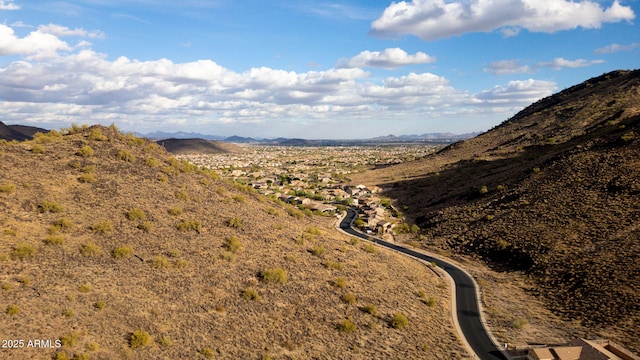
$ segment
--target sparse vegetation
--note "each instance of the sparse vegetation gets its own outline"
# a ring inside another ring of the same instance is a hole
[[[120,259],[127,258],[133,255],[134,251],[132,247],[124,245],[122,245],[113,249],[112,254],[113,258]]]
[[[14,192],[15,190],[15,184],[11,183],[2,183],[4,184],[0,184],[0,193],[4,193],[9,194]]]
[[[113,231],[113,226],[110,220],[104,220],[91,225],[91,230],[96,234],[101,234],[103,235]]]
[[[93,149],[90,146],[86,145],[82,147],[76,152],[76,155],[83,157],[90,157],[94,155],[95,153]]]
[[[355,294],[353,293],[348,293],[342,296],[343,303],[344,302],[347,304],[354,304],[357,302],[357,298]]]
[[[43,201],[39,204],[38,209],[39,213],[59,213],[63,211],[64,211],[64,207],[61,205],[55,202],[47,201]]]
[[[317,245],[308,251],[315,256],[320,257],[324,255],[326,251],[326,249],[321,245]]]
[[[401,329],[405,327],[409,324],[409,322],[407,318],[404,314],[397,312],[395,313],[394,313],[390,321],[390,326],[393,328],[397,329]]]
[[[347,333],[353,333],[356,329],[356,325],[351,320],[347,319],[346,319],[342,321],[337,326],[340,331]]]
[[[5,313],[9,315],[15,315],[20,313],[20,309],[17,305],[13,304],[9,304],[5,310]]]
[[[131,208],[126,214],[127,219],[130,220],[145,220],[147,219],[146,214],[144,210],[139,208]]]
[[[287,282],[287,273],[284,269],[280,268],[273,268],[265,270],[260,273],[260,278],[262,282],[268,283],[272,283],[283,284]]]
[[[369,314],[373,316],[377,316],[378,312],[377,306],[370,304],[365,306],[362,309],[362,311]]]
[[[152,340],[151,335],[147,332],[143,330],[137,330],[130,334],[129,339],[129,346],[133,349],[138,349],[146,347],[150,345]]]
[[[45,238],[44,243],[47,245],[60,245],[64,244],[65,240],[65,238],[61,235],[50,235]]]
[[[234,217],[227,221],[227,225],[232,228],[239,229],[241,229],[243,226],[244,222],[242,218],[236,217]]]
[[[225,244],[225,248],[230,252],[236,254],[242,247],[242,245],[238,237],[234,236],[233,236],[226,238]]]
[[[37,250],[33,245],[26,243],[19,243],[13,247],[13,249],[11,252],[11,258],[19,260],[24,260],[28,259],[32,257],[36,254]]]
[[[80,246],[80,252],[83,256],[88,257],[94,257],[99,255],[103,252],[100,246],[92,242],[88,242]]]
[[[179,231],[194,231],[199,234],[202,230],[202,225],[200,221],[196,220],[183,220],[177,224],[176,227]]]
[[[135,162],[136,159],[132,152],[124,149],[119,151],[116,157],[117,157],[117,159],[127,162]]]
[[[332,284],[336,287],[339,288],[344,288],[347,286],[346,279],[343,277],[339,277],[335,279]]]
[[[243,293],[243,298],[247,300],[257,301],[260,298],[258,292],[252,288],[247,288]]]

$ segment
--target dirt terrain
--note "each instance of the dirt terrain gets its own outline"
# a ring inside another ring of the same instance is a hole
[[[115,127],[73,127],[62,132],[51,132],[20,143],[0,141],[0,318],[0,333],[4,339],[24,340],[24,348],[0,350],[0,358],[68,359],[186,359],[229,358],[237,359],[378,358],[410,358],[445,359],[468,358],[451,324],[449,290],[445,281],[424,265],[344,236],[333,228],[334,218],[311,215],[256,193],[253,189],[220,179],[217,174],[177,160],[153,142],[119,133]],[[28,340],[42,340],[43,348],[27,347]]]

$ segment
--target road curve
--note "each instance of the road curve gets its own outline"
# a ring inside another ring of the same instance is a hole
[[[469,275],[461,269],[441,259],[429,256],[424,254],[374,237],[372,241],[381,246],[400,252],[409,256],[435,264],[449,274],[455,283],[456,307],[457,320],[464,336],[467,342],[475,353],[477,357],[483,360],[506,360],[506,358],[502,353],[495,345],[487,333],[480,316],[477,294],[475,283]],[[352,228],[352,224],[357,215],[356,211],[352,209],[348,209],[347,214],[340,223],[340,229],[347,233],[368,240],[370,237]]]

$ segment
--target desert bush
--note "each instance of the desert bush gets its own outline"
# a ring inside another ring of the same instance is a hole
[[[52,130],[46,133],[36,132],[33,136],[33,141],[38,144],[42,144],[60,141],[62,138],[62,134],[56,130]]]
[[[377,248],[372,244],[368,244],[364,247],[364,251],[365,251],[369,253],[375,253],[377,252]]]
[[[270,283],[276,283],[283,284],[287,282],[287,274],[285,270],[281,268],[273,268],[265,270],[260,273],[260,278],[263,282]]]
[[[143,230],[143,231],[148,233],[149,232],[153,229],[154,226],[152,222],[150,221],[145,221],[143,222],[137,226],[137,228]]]
[[[371,304],[364,306],[362,309],[362,311],[369,314],[373,316],[377,316],[378,312],[378,310],[376,306],[372,304]]]
[[[101,221],[91,225],[90,228],[95,234],[106,234],[112,231],[113,230],[113,226],[111,222],[112,221],[106,220],[105,221]]]
[[[488,187],[485,185],[484,185],[480,187],[478,191],[480,194],[484,194],[488,193]]]
[[[235,254],[236,253],[242,248],[242,245],[238,237],[234,236],[230,236],[232,237],[227,238],[225,242],[225,248],[230,252]]]
[[[315,227],[311,226],[313,227],[308,227],[306,230],[307,233],[314,235],[320,235],[321,233],[321,231],[316,227]]]
[[[164,269],[169,268],[171,264],[170,263],[168,259],[163,256],[157,256],[153,258],[151,262],[151,266],[157,269]]]
[[[183,213],[183,209],[180,207],[173,207],[167,210],[168,214],[172,215],[173,216],[177,216],[182,214]]]
[[[355,237],[351,237],[350,240],[350,244],[353,245],[357,245],[359,243],[359,239]]]
[[[64,308],[62,315],[68,318],[74,317],[75,315],[75,311],[74,313],[73,309],[67,308],[65,310]]]
[[[81,244],[80,252],[83,256],[88,257],[92,257],[97,256],[102,253],[102,249],[98,245],[92,242],[88,242],[82,245]]]
[[[50,234],[53,234],[60,231],[65,231],[71,229],[75,224],[68,219],[66,218],[62,218],[58,220],[53,222],[49,229]]]
[[[47,245],[60,245],[64,244],[65,240],[63,236],[59,235],[49,235],[44,239],[44,243]]]
[[[343,268],[343,264],[339,262],[328,260],[326,260],[321,263],[327,268],[336,270],[340,270]]]
[[[99,344],[96,342],[90,342],[90,343],[86,345],[86,349],[93,352],[98,350],[99,348]]]
[[[14,315],[20,313],[20,309],[17,305],[13,304],[9,304],[5,310],[5,313],[10,315]]]
[[[187,260],[183,259],[177,259],[176,261],[175,259],[174,266],[175,268],[179,268],[180,269],[185,268],[189,266],[189,262]]]
[[[308,251],[315,256],[321,257],[324,253],[325,255],[326,249],[321,245],[317,245]]]
[[[246,197],[243,195],[239,195],[241,194],[233,196],[233,198],[236,202],[241,203],[245,203],[246,201]]]
[[[126,214],[127,219],[132,220],[146,220],[146,215],[145,211],[139,208],[131,208]]]
[[[173,343],[172,339],[168,336],[164,335],[166,336],[163,336],[157,341],[159,345],[163,346],[164,347],[168,347],[172,345]]]
[[[13,193],[15,190],[15,184],[11,183],[2,183],[4,184],[0,184],[0,193]]]
[[[342,296],[343,303],[344,302],[347,304],[354,304],[357,302],[357,298],[355,294],[351,293],[348,293]]]
[[[279,213],[275,208],[271,207],[267,207],[265,210],[266,213],[270,215],[276,216],[280,214]]]
[[[85,145],[76,152],[76,155],[83,157],[89,157],[94,155],[94,151],[90,146],[86,145]]]
[[[296,219],[300,219],[303,218],[304,214],[304,213],[292,207],[287,208],[287,210],[288,214]]]
[[[168,257],[176,258],[182,255],[181,251],[179,249],[171,249],[166,253]]]
[[[94,128],[91,129],[88,137],[90,140],[97,141],[105,141],[108,139],[107,138],[102,132],[99,128],[94,127]]]
[[[127,258],[131,256],[133,254],[134,250],[131,246],[122,245],[117,247],[112,250],[112,257],[118,259],[123,258]]]
[[[133,349],[137,349],[145,347],[150,345],[152,340],[151,336],[148,332],[141,330],[137,330],[130,334],[129,339],[129,346]]]
[[[184,190],[181,190],[176,192],[176,198],[183,201],[189,201],[190,199],[190,197],[188,193]]]
[[[201,348],[203,349],[199,349],[198,352],[199,353],[203,356],[208,359],[212,358],[215,356],[215,352],[213,349],[209,348]]]
[[[346,319],[338,323],[337,327],[340,331],[348,333],[353,333],[356,329],[356,325],[351,320],[347,319]]]
[[[626,133],[620,137],[624,142],[628,142],[634,139],[635,139],[636,135],[635,132],[631,131]]]
[[[78,333],[74,332],[71,332],[64,335],[60,338],[62,345],[66,346],[67,347],[75,347],[80,339],[80,337]]]
[[[131,151],[124,149],[122,150],[120,150],[116,156],[117,159],[120,160],[127,162],[135,162],[136,158],[135,157],[132,153]]]
[[[259,300],[259,295],[257,291],[252,288],[248,288],[244,290],[242,297],[247,300],[250,300],[255,301]]]
[[[227,224],[229,227],[239,229],[243,227],[243,223],[244,223],[243,219],[238,217],[234,217],[227,221]]]
[[[200,221],[196,220],[183,220],[177,224],[176,227],[179,231],[194,231],[198,233],[200,233],[202,229],[202,226]]]
[[[85,166],[80,170],[84,173],[90,174],[95,172],[95,166],[93,165],[89,165]]]
[[[14,259],[20,260],[24,260],[30,258],[35,255],[36,251],[36,249],[33,245],[25,243],[17,243],[13,248],[11,252],[11,257]]]
[[[337,277],[332,283],[333,286],[339,288],[344,288],[347,286],[346,279],[343,277]]]
[[[30,151],[35,154],[42,154],[45,152],[45,148],[43,145],[39,144],[35,144],[31,147]]]
[[[390,322],[390,326],[396,329],[401,329],[405,327],[409,324],[408,320],[406,316],[399,312],[397,312],[393,314],[393,315]]]
[[[410,232],[414,234],[415,234],[419,233],[420,229],[418,225],[414,224],[410,227]]]
[[[77,178],[80,183],[93,183],[96,181],[96,177],[92,174],[88,173],[83,173]]]
[[[426,302],[427,306],[432,307],[436,306],[437,304],[437,300],[433,297],[429,297],[429,298]]]
[[[98,301],[93,304],[93,306],[94,308],[100,310],[104,309],[106,306],[106,302],[104,301]]]
[[[154,157],[148,157],[145,161],[146,164],[150,167],[155,168],[159,166],[159,161]]]
[[[527,324],[528,323],[526,319],[522,318],[517,318],[519,319],[514,319],[511,324],[512,328],[520,330],[518,329],[520,329],[524,328]]]
[[[64,211],[64,207],[61,205],[57,203],[45,200],[40,203],[38,207],[38,211],[41,213],[58,213]]]
[[[93,289],[91,284],[83,284],[79,286],[78,290],[83,293],[85,293],[89,292]]]
[[[237,257],[236,254],[232,253],[228,251],[226,251],[221,254],[220,258],[229,262],[233,262],[235,261]]]

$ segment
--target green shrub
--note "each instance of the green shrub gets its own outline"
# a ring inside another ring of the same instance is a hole
[[[34,144],[31,148],[31,150],[30,151],[35,154],[42,154],[45,152],[45,148],[43,145],[39,144]]]
[[[44,243],[47,245],[60,245],[64,244],[65,240],[63,236],[59,235],[50,235],[45,238]]]
[[[106,234],[112,231],[113,230],[113,226],[111,222],[112,221],[106,220],[104,221],[98,222],[92,225],[91,225],[90,229],[96,234]]]
[[[227,221],[227,225],[232,228],[241,229],[243,226],[243,219],[238,217],[234,217]]]
[[[199,220],[183,220],[177,224],[176,227],[179,231],[194,231],[198,233],[200,233],[202,229],[202,226]]]
[[[176,192],[176,198],[183,201],[189,201],[190,199],[190,197],[188,193],[184,190],[179,190],[181,191]]]
[[[357,298],[355,294],[351,293],[348,293],[343,296],[342,295],[342,299],[345,303],[350,304],[354,304],[357,302]]]
[[[63,311],[63,316],[70,318],[75,316],[75,311],[74,313],[73,309],[67,308],[64,310]]]
[[[155,168],[159,166],[159,161],[154,157],[150,157],[145,160],[146,164],[150,167]]]
[[[369,314],[373,316],[377,316],[378,312],[377,306],[370,304],[365,306],[362,309],[362,311]]]
[[[432,307],[436,306],[437,304],[437,300],[433,297],[429,297],[429,298],[426,302],[427,306]]]
[[[321,263],[325,266],[325,267],[331,269],[340,270],[343,268],[343,264],[339,262],[328,260],[326,260]]]
[[[107,138],[102,132],[100,129],[101,128],[95,128],[95,127],[91,129],[89,135],[89,139],[95,141],[105,141],[108,139]]]
[[[71,332],[69,333],[64,335],[60,338],[62,345],[66,346],[67,347],[75,347],[77,344],[79,340],[79,335],[75,332]]]
[[[183,213],[183,209],[180,207],[174,207],[170,209],[169,208],[168,212],[170,215],[175,216],[181,215]]]
[[[97,256],[102,253],[102,249],[98,245],[92,242],[87,242],[81,246],[80,251],[81,254],[86,257],[92,257]]]
[[[136,158],[135,157],[131,152],[131,151],[123,149],[119,151],[116,157],[117,157],[117,159],[127,162],[135,162]]]
[[[83,157],[89,157],[94,155],[94,151],[90,146],[86,145],[85,145],[76,152],[76,155]]]
[[[126,214],[127,219],[132,220],[146,220],[146,215],[145,211],[139,208],[131,208]]]
[[[343,277],[339,277],[333,281],[332,285],[338,288],[344,288],[347,286],[346,279]]]
[[[245,196],[241,195],[235,195],[233,198],[236,202],[241,203],[245,203],[246,201],[246,200]]]
[[[267,207],[265,210],[266,213],[270,215],[276,216],[280,214],[279,213],[275,208],[271,207]]]
[[[57,203],[48,201],[42,201],[38,206],[38,211],[41,213],[58,213],[64,211],[64,207],[61,205]]]
[[[396,329],[401,329],[407,326],[409,322],[408,321],[407,317],[401,313],[397,312],[395,313],[394,313],[390,322],[390,326]]]
[[[239,239],[235,236],[230,236],[232,237],[227,238],[225,244],[225,248],[230,252],[236,254],[242,247],[242,245]]]
[[[287,274],[285,270],[281,268],[273,268],[265,270],[260,273],[260,278],[263,282],[270,283],[276,283],[283,284],[287,282]]]
[[[70,221],[71,220],[64,218],[62,218],[58,220],[54,222],[53,222],[49,230],[52,234],[59,231],[65,231],[71,229],[74,225],[74,223]]]
[[[513,320],[511,326],[515,329],[519,329],[517,330],[524,328],[527,324],[528,323],[526,319],[522,318],[518,318],[518,319]]]
[[[129,344],[132,349],[137,349],[145,347],[150,345],[152,338],[148,332],[141,330],[137,330],[130,334],[129,339]]]
[[[314,255],[320,257],[324,254],[325,254],[326,250],[322,245],[316,245],[310,250],[309,251]]]
[[[247,288],[243,293],[243,295],[242,295],[244,299],[249,300],[255,301],[259,300],[259,295],[257,291],[252,288]]]
[[[96,180],[95,176],[93,174],[87,173],[83,173],[78,177],[78,181],[82,183],[94,183]]]
[[[369,253],[376,253],[377,251],[377,249],[375,245],[371,244],[367,244],[364,248],[365,251]]]
[[[20,309],[17,305],[13,304],[7,306],[6,311],[5,309],[6,314],[13,315],[20,313]]]
[[[170,263],[168,259],[163,256],[155,256],[151,262],[151,266],[158,269],[164,269],[169,268],[171,264]]]
[[[308,227],[306,230],[307,233],[314,235],[320,235],[321,233],[321,232],[318,228],[314,227]]]
[[[93,289],[91,284],[83,284],[79,286],[78,290],[83,293],[85,293],[89,292]]]
[[[20,243],[16,245],[15,245],[11,252],[11,256],[13,259],[24,260],[30,258],[35,255],[37,249],[30,244],[24,243]]]
[[[15,190],[15,185],[12,183],[2,183],[4,184],[0,184],[0,193],[13,193]]]
[[[100,310],[104,309],[106,306],[106,302],[104,301],[98,301],[93,304],[93,306],[94,308]]]
[[[209,348],[201,348],[203,349],[199,349],[198,352],[199,353],[203,356],[208,359],[213,358],[215,354],[215,352],[213,349]]]
[[[349,333],[353,333],[356,329],[356,325],[351,320],[347,319],[345,319],[337,325],[338,329],[339,330],[343,332]]]
[[[119,259],[122,258],[127,258],[129,257],[133,254],[134,250],[132,247],[124,245],[117,247],[113,249],[112,254],[113,258]]]
[[[149,232],[153,229],[154,226],[152,222],[150,221],[144,221],[144,222],[138,225],[137,228],[143,230],[143,231],[148,233]]]
[[[80,170],[84,173],[90,174],[95,172],[95,166],[93,165],[89,165],[85,166]]]

